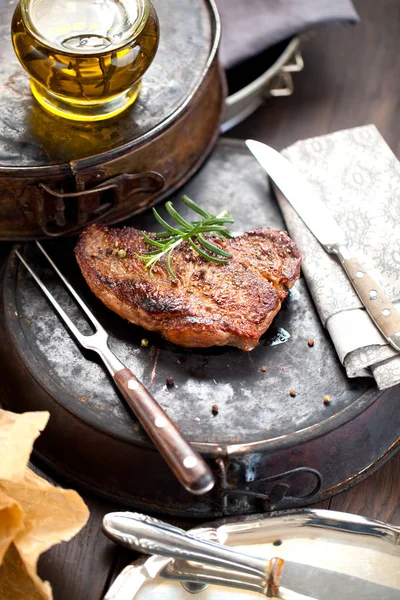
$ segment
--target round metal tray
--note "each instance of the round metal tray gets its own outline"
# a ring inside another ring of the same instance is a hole
[[[193,531],[197,536],[231,546],[242,552],[268,559],[278,556],[301,565],[291,565],[291,571],[285,582],[285,587],[311,598],[323,600],[360,600],[395,600],[400,597],[400,548],[398,542],[400,528],[378,521],[340,512],[320,510],[309,510],[268,517],[262,515],[214,523]],[[179,582],[164,578],[161,573],[167,568],[169,559],[154,556],[149,559],[140,559],[124,569],[106,595],[104,600],[121,600],[128,597],[132,600],[187,600],[193,597]],[[200,600],[249,600],[266,597],[253,592],[210,585],[203,591],[195,595]]]
[[[136,373],[215,470],[217,484],[206,496],[194,497],[182,489],[126,407],[104,369],[92,354],[82,351],[70,337],[36,285],[13,254],[9,257],[3,290],[3,310],[0,324],[3,343],[1,350],[4,405],[13,411],[50,410],[50,422],[36,444],[36,453],[48,467],[78,484],[140,509],[201,518],[257,512],[274,508],[302,506],[343,490],[373,470],[398,447],[400,424],[397,387],[380,393],[371,378],[348,379],[339,362],[329,336],[322,327],[304,280],[298,282],[258,347],[248,354],[234,348],[183,349],[124,321],[104,307],[89,291],[74,260],[72,239],[48,242],[46,248],[110,334],[110,346],[121,360]],[[242,142],[222,140],[199,173],[185,187],[185,192],[201,204],[217,211],[227,208],[233,213],[237,232],[267,225],[280,229],[285,227],[263,171]],[[88,326],[54,274],[40,260],[34,245],[23,246],[23,252],[83,330]],[[155,218],[147,213],[131,221],[136,227],[152,230]],[[174,377],[175,387],[168,389],[165,378]],[[325,407],[322,397],[330,394],[333,403]],[[212,405],[218,404],[219,413],[213,416]],[[306,342],[310,337],[316,342],[311,349]],[[148,347],[141,347],[141,339],[148,339]],[[293,388],[297,394],[293,399],[288,392]]]

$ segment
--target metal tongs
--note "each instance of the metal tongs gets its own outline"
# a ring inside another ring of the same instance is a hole
[[[179,528],[143,514],[130,512],[114,512],[106,515],[103,519],[103,532],[112,540],[124,546],[146,554],[154,554],[151,567],[147,569],[147,574],[153,577],[159,573],[164,577],[181,581],[187,591],[194,594],[201,591],[209,584],[232,587],[260,593],[268,597],[286,600],[314,600],[313,598],[299,594],[280,585],[280,579],[284,565],[284,560],[280,558],[266,560],[244,554],[214,541],[200,538]],[[115,583],[106,595],[105,600],[120,600],[121,582]],[[126,572],[128,582],[124,582],[124,590],[129,586],[129,571]],[[175,560],[165,560],[160,557],[169,557]],[[126,598],[134,598],[128,591]]]
[[[67,288],[69,292],[86,315],[96,331],[91,335],[83,335],[77,328],[41,280],[19,252],[15,250],[16,255],[32,276],[76,340],[85,348],[94,351],[99,355],[126,401],[129,407],[139,420],[161,454],[183,487],[192,493],[197,495],[204,494],[212,488],[215,482],[214,477],[209,467],[201,456],[188,442],[177,427],[151,394],[129,369],[115,356],[108,346],[108,334],[74,289],[65,278],[39,242],[35,242],[37,246]]]

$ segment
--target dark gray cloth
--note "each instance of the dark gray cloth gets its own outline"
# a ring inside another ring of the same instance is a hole
[[[225,68],[229,68],[279,42],[305,31],[312,30],[320,26],[354,24],[359,20],[351,0],[216,0],[222,23],[222,36],[220,54],[221,62]]]

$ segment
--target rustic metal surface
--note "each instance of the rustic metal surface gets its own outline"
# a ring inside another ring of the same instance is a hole
[[[41,109],[32,96],[29,87],[29,77],[22,68],[12,48],[10,34],[11,17],[17,4],[17,0],[0,0],[0,53],[3,59],[1,75],[2,91],[0,102],[1,135],[0,150],[0,166],[21,167],[38,167],[63,164],[115,150],[147,134],[158,127],[178,109],[198,85],[198,79],[208,60],[213,36],[213,26],[206,2],[198,2],[196,11],[192,2],[188,0],[155,0],[153,3],[160,20],[160,44],[155,59],[143,78],[142,90],[133,108],[119,118],[105,123],[81,123],[75,124],[63,119],[56,119]]]
[[[336,493],[396,447],[400,423],[394,390],[379,394],[371,379],[348,379],[321,325],[303,279],[295,287],[256,350],[248,354],[232,348],[216,348],[209,350],[184,350],[124,321],[106,309],[88,290],[73,259],[73,239],[47,243],[46,248],[109,332],[111,349],[148,387],[188,437],[207,458],[218,476],[217,486],[207,497],[195,499],[178,488],[150,443],[130,415],[100,364],[89,354],[82,354],[25,271],[11,256],[8,266],[4,289],[5,318],[3,324],[7,350],[1,358],[11,371],[4,386],[7,406],[16,410],[51,409],[50,425],[40,439],[38,450],[54,466],[83,484],[140,507],[183,515],[203,516],[245,513],[272,506],[296,506]],[[236,231],[267,225],[282,229],[282,219],[268,188],[266,177],[242,142],[220,141],[211,158],[184,190],[198,202],[213,209],[230,208],[235,218]],[[41,261],[33,246],[25,246],[23,251],[84,331],[87,325],[59,283]],[[154,218],[145,213],[131,222],[136,226],[153,229]],[[176,385],[168,390],[166,377],[173,376]],[[333,402],[325,407],[323,397],[329,393]],[[212,415],[212,404],[218,404],[218,415]],[[307,342],[311,337],[315,343],[311,349]],[[290,397],[289,390],[294,389],[297,397]],[[150,344],[140,347],[144,337]]]
[[[101,217],[113,222],[140,211],[182,184],[200,165],[216,140],[224,95],[224,86],[216,55],[219,39],[219,25],[212,0],[199,0],[195,6],[188,0],[154,1],[160,22],[161,34],[158,52],[144,78],[139,100],[121,116],[99,124],[72,122],[50,115],[41,108],[30,93],[28,77],[15,57],[10,38],[10,22],[17,0],[0,0],[0,54],[3,60],[0,77],[0,239],[28,239],[66,233],[81,228],[84,222]],[[62,193],[83,193],[123,173],[144,174],[155,170],[165,181],[154,190],[120,187],[117,193],[95,194],[91,197],[59,198]],[[43,192],[42,183],[50,187],[50,192]]]

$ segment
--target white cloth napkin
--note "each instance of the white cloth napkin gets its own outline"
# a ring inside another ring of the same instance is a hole
[[[351,252],[379,283],[400,311],[400,164],[373,124],[297,142],[282,152],[305,176],[312,184],[346,234]],[[371,320],[359,300],[342,268],[334,257],[328,255],[300,219],[286,199],[279,195],[278,200],[290,234],[298,245],[303,257],[303,271],[321,319],[331,336],[340,360],[345,367],[349,377],[364,376],[373,376],[379,388],[384,389],[400,383],[400,354],[390,347]]]
[[[267,48],[300,33],[322,26],[354,24],[359,18],[350,0],[215,0],[220,13],[222,26],[222,35],[220,53],[221,62],[227,69],[249,58],[253,57]]]

